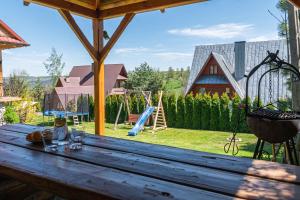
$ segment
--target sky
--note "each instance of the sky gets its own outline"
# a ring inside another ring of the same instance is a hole
[[[170,67],[177,68],[185,68],[192,64],[194,50],[197,45],[209,44],[232,43],[236,41],[257,41],[278,39],[277,32],[278,22],[268,13],[269,9],[277,16],[281,16],[276,7],[277,0],[211,0],[207,2],[194,4],[181,7],[167,9],[165,13],[157,11],[136,15],[105,61],[108,64],[114,64],[121,63],[125,65],[128,71],[133,70],[143,62],[147,62],[150,66],[163,71]],[[4,77],[16,71],[25,70],[30,76],[46,76],[47,74],[43,64],[50,55],[52,47],[63,54],[63,60],[66,65],[63,74],[67,75],[73,66],[80,65],[86,65],[92,63],[91,58],[75,35],[57,11],[33,4],[24,7],[22,0],[0,0],[0,18],[29,43],[30,47],[6,50],[3,53],[3,67]],[[75,19],[86,35],[92,42],[92,26],[91,21],[76,16]],[[121,18],[105,21],[105,29],[111,35],[119,23]]]

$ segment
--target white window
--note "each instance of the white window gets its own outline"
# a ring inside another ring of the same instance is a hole
[[[200,88],[199,91],[200,94],[205,94],[206,90],[205,88]]]
[[[210,73],[211,75],[214,74],[214,66],[210,66]]]
[[[215,75],[218,74],[218,66],[216,64],[214,67],[214,73]]]

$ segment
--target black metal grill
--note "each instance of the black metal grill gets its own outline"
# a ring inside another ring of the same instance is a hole
[[[296,112],[290,111],[271,110],[269,110],[271,109],[258,109],[254,111],[253,110],[250,114],[249,112],[249,116],[254,117],[260,118],[264,118],[274,120],[287,120],[300,119],[300,117]]]

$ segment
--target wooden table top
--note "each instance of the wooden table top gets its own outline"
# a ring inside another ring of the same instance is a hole
[[[82,150],[74,152],[65,151],[61,149],[57,152],[45,152],[41,146],[33,145],[25,140],[26,135],[38,127],[18,124],[16,125],[7,125],[0,127],[0,174],[5,175],[20,181],[69,199],[126,199],[130,200],[147,199],[186,199],[190,200],[199,199],[300,199],[300,168],[295,166],[278,164],[278,163],[241,158],[207,153],[149,144],[106,137],[89,136],[85,138],[85,144]]]

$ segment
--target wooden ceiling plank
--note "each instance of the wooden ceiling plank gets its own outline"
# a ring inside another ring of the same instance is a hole
[[[63,0],[24,0],[24,4],[34,3],[42,5],[47,7],[51,7],[51,8],[67,10],[74,14],[82,16],[93,19],[98,18],[98,14],[97,14],[96,10],[95,10],[81,6],[77,4],[73,3]]]
[[[81,6],[95,10],[96,8],[96,0],[65,0],[65,1],[73,3]]]
[[[117,7],[128,5],[130,4],[144,2],[148,0],[106,0],[106,1],[104,0],[102,4],[100,9],[103,10],[112,8]]]
[[[289,0],[292,4],[299,8],[300,8],[300,1],[298,0]]]
[[[94,47],[91,44],[87,38],[81,30],[79,26],[77,24],[75,20],[70,13],[71,12],[64,10],[60,9],[58,10],[61,15],[65,20],[70,27],[76,35],[86,49],[94,61],[97,61],[98,59],[98,54]]]
[[[117,17],[125,15],[127,13],[138,13],[156,10],[159,10],[172,7],[180,6],[201,2],[206,1],[208,0],[166,0],[162,1],[154,0],[149,0],[141,2],[118,7],[114,7],[110,9],[102,10],[99,14],[99,18],[104,19],[108,19]]]
[[[103,62],[107,56],[110,51],[116,43],[129,24],[131,22],[135,15],[134,13],[130,13],[126,14],[121,22],[110,39],[100,53],[100,62]]]

